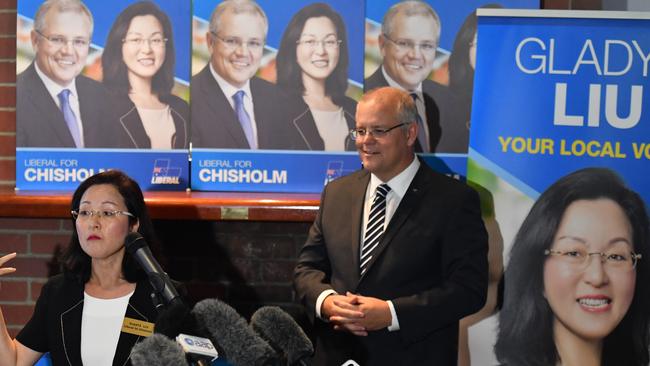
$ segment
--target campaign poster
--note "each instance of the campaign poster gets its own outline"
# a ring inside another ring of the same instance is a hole
[[[562,319],[562,311],[556,308],[553,276],[544,267],[567,261],[582,276],[596,273],[595,252],[602,252],[601,273],[612,279],[619,272],[628,277],[645,272],[634,272],[636,244],[631,238],[617,240],[601,248],[599,239],[590,237],[598,226],[577,234],[561,234],[576,247],[570,250],[556,249],[557,241],[550,236],[545,248],[536,248],[537,257],[521,275],[508,277],[509,267],[513,272],[522,263],[521,254],[529,231],[521,226],[526,218],[539,219],[537,213],[553,207],[546,199],[553,194],[585,194],[575,182],[579,176],[585,190],[590,190],[595,176],[604,183],[612,181],[599,170],[581,170],[587,168],[606,168],[616,173],[631,190],[638,192],[646,203],[650,197],[650,176],[646,173],[650,156],[650,130],[648,65],[650,50],[650,17],[644,13],[620,12],[540,11],[481,9],[478,13],[478,50],[472,112],[468,180],[481,189],[483,203],[490,208],[490,264],[497,275],[505,263],[504,295],[502,312],[509,320],[514,316],[513,303],[541,304],[530,308],[530,319],[541,316],[541,309],[553,309],[552,319]],[[486,353],[472,353],[472,359],[491,360],[490,364],[513,363],[509,349],[518,342],[511,337],[501,339],[501,359],[488,355],[497,341],[496,333],[499,328],[505,335],[512,330],[511,323],[498,325],[494,314],[469,328],[469,340]],[[527,336],[518,338],[532,346],[518,349],[519,353],[537,360],[544,356],[550,365],[559,362],[554,355],[535,353],[535,345],[554,345],[554,336],[534,338],[541,334],[548,334],[548,327],[529,327]],[[566,295],[576,307],[575,319],[586,319],[591,315],[612,313],[612,297],[600,297],[595,301],[577,299]],[[569,214],[568,207],[564,207],[552,217],[554,224],[532,222],[527,226],[540,225],[538,236],[550,229],[560,236],[557,222]],[[597,222],[589,215],[610,214],[618,209],[593,206],[581,213],[586,226]],[[612,330],[625,322],[620,319],[589,337],[601,340],[616,332]],[[527,288],[536,288],[537,301],[532,301],[517,284],[522,276],[529,279]],[[604,286],[591,284],[585,291],[602,295]],[[561,190],[549,188],[560,179],[570,175],[562,181]],[[537,209],[530,209],[546,190]],[[621,244],[626,249],[619,255],[613,254]],[[557,276],[568,273],[566,269],[553,272]],[[568,334],[579,334],[576,324]],[[629,303],[618,311],[623,317]],[[606,183],[610,189],[619,183]],[[531,324],[520,322],[522,329]],[[613,218],[600,225],[611,224]],[[619,266],[612,266],[614,258]],[[589,261],[576,259],[589,257]]]
[[[249,4],[236,11],[229,5],[216,1],[198,0],[193,3],[191,104],[192,122],[192,190],[291,192],[320,192],[326,182],[361,168],[350,133],[355,124],[356,101],[362,93],[363,71],[363,35],[364,1],[335,0],[324,3],[304,0],[283,1],[281,6],[270,0]]]
[[[191,2],[169,0],[147,1],[86,1],[80,4],[20,0],[17,5],[17,26],[16,185],[18,190],[71,190],[90,175],[108,169],[120,169],[135,178],[144,190],[184,190],[189,186],[188,151],[190,145],[189,90],[190,67],[189,62]]]

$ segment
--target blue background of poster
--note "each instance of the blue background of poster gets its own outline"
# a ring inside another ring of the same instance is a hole
[[[583,167],[592,166],[607,167],[616,170],[632,188],[642,194],[646,201],[650,201],[650,176],[647,172],[650,153],[635,159],[633,145],[650,144],[650,95],[650,79],[644,74],[644,63],[633,44],[634,40],[646,56],[650,51],[650,19],[588,19],[521,17],[479,17],[479,43],[474,93],[474,99],[481,102],[473,104],[470,158],[501,176],[533,199],[558,178]],[[625,129],[613,127],[606,117],[606,85],[618,85],[617,115],[624,119],[630,114],[632,84],[643,87],[643,98],[636,107],[641,108],[640,120],[633,127]],[[524,152],[516,153],[509,149],[504,153],[499,138],[518,137],[551,141],[554,150],[547,149],[545,154]],[[556,101],[556,84],[566,84],[566,116],[584,116],[584,126],[566,126],[554,125],[554,110],[564,99],[560,95]],[[587,127],[590,84],[602,85],[600,103],[594,104],[600,116],[599,127]],[[612,151],[600,157],[578,156],[571,146],[577,140],[585,142],[596,141],[600,148],[591,150],[605,152],[605,145],[610,144]],[[623,75],[598,75],[596,62],[604,74],[605,40],[623,41],[630,46],[632,52],[628,54],[625,45],[611,44],[608,59],[610,73],[624,69],[628,62],[628,56],[632,57],[629,71]],[[517,64],[516,54],[518,45],[529,36],[539,39],[545,46],[530,42],[521,47],[520,65],[527,69],[535,69],[544,64],[545,72],[530,74],[521,71]],[[557,70],[573,70],[576,63],[580,64],[575,74],[559,74]],[[581,59],[581,52],[588,41],[593,44],[593,54],[588,47]],[[568,155],[562,155],[561,144],[563,140],[567,143],[564,150]]]
[[[190,54],[191,16],[190,18],[191,5],[191,1],[165,0],[157,0],[153,1],[170,17],[174,34],[174,43],[176,51],[175,77],[189,84],[190,68]],[[108,1],[83,1],[94,16],[94,27],[92,43],[103,48],[111,27],[115,19],[120,12],[129,5],[136,1],[130,0],[112,0]],[[19,0],[17,4],[17,13],[32,19],[38,8],[43,2],[39,0]]]
[[[363,79],[363,47],[355,47],[355,45],[363,45],[364,25],[361,20],[364,16],[364,0],[328,0],[327,3],[342,16],[347,28],[349,49],[349,79],[362,85]],[[275,0],[258,0],[257,2],[265,12],[269,21],[269,29],[267,37],[267,45],[277,50],[286,26],[295,13],[307,5],[318,1],[308,0],[282,0],[281,5]],[[213,10],[220,1],[208,0],[194,0],[193,5],[194,15],[208,21]]]

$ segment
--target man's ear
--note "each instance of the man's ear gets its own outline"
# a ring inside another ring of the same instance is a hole
[[[206,43],[210,53],[211,55],[213,51],[213,44],[214,40],[210,31],[206,32]]]
[[[386,40],[382,32],[378,37],[378,44],[380,51],[381,56],[382,54],[382,60],[385,55],[384,54],[384,48],[386,44]]]
[[[30,33],[31,44],[34,52],[38,51],[37,50],[37,45],[39,34],[33,29]]]
[[[412,146],[414,145],[416,140],[417,140],[417,136],[419,132],[418,126],[417,122],[411,122],[407,127],[407,142],[408,146]]]
[[[136,221],[132,226],[131,224],[130,231],[131,232],[137,232],[139,228],[139,221],[137,218]]]

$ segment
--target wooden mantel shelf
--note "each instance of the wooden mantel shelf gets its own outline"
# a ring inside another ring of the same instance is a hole
[[[286,221],[303,222],[310,222],[314,220],[318,209],[320,194],[278,193],[206,192],[145,192],[145,199],[148,208],[153,219],[212,220]],[[63,218],[69,217],[72,192],[64,192],[16,191],[10,187],[0,187],[0,217]]]

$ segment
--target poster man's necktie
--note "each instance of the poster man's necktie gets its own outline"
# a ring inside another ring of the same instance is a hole
[[[70,105],[69,98],[71,91],[68,89],[64,89],[57,95],[60,102],[60,107],[64,117],[64,119],[75,143],[75,146],[79,148],[83,147],[82,144],[80,132],[77,119]]]
[[[424,122],[418,111],[416,115],[417,122],[418,126],[418,141],[423,152],[431,152],[427,136],[427,132],[424,125]],[[410,93],[410,95],[413,99],[417,108],[418,95],[415,93]]]
[[[242,90],[238,90],[233,96],[235,106],[235,110],[237,117],[244,132],[247,140],[251,149],[257,149],[257,143],[255,139],[251,120],[249,115],[245,109],[243,100],[246,93]]]
[[[361,251],[360,264],[360,272],[362,276],[367,269],[372,256],[372,252],[378,245],[381,239],[384,230],[386,209],[386,197],[391,188],[385,183],[378,186],[376,190],[376,194],[371,207],[365,232],[364,240]]]

